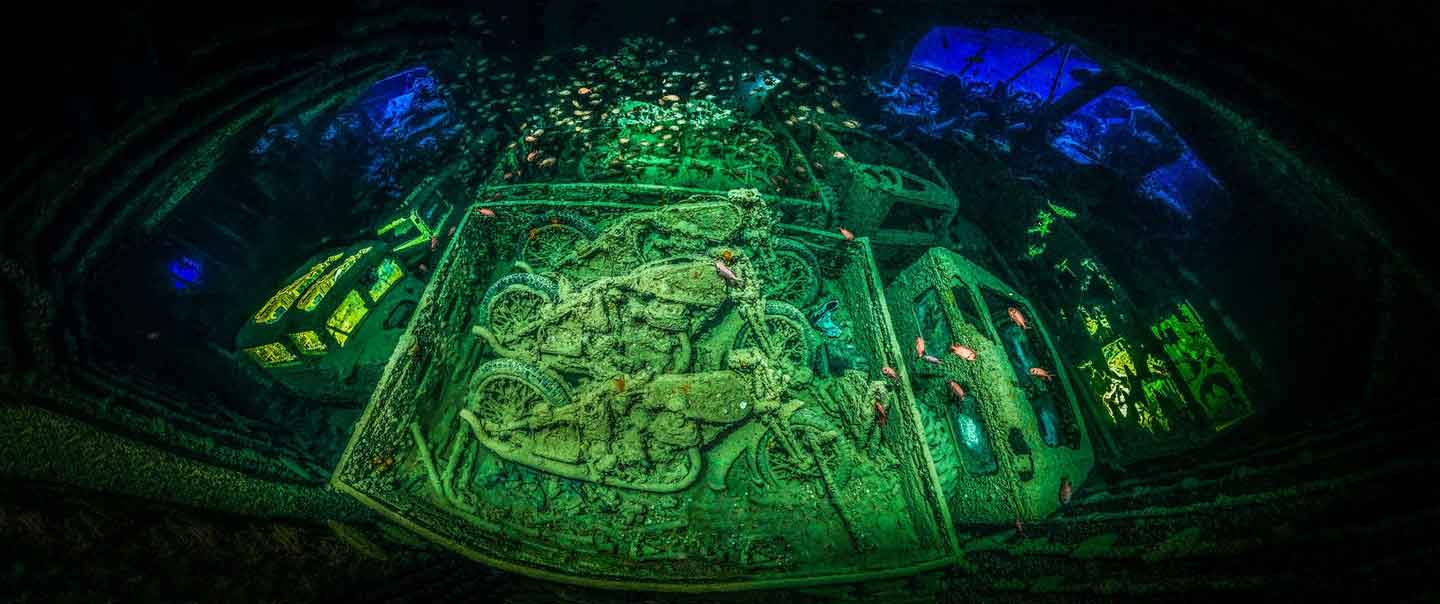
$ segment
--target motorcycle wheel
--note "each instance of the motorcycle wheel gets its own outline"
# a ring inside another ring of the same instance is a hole
[[[482,300],[478,321],[503,341],[508,339],[528,323],[538,317],[541,308],[558,300],[558,288],[554,281],[546,277],[528,273],[517,273],[503,277],[490,286]]]
[[[757,470],[766,485],[784,489],[798,488],[808,484],[819,485],[822,476],[819,464],[824,464],[837,488],[843,487],[848,481],[854,466],[855,449],[837,424],[817,408],[808,407],[796,411],[787,421],[798,446],[804,448],[812,441],[818,444],[819,451],[807,450],[796,456],[788,453],[773,430],[766,430],[757,441]]]
[[[780,358],[792,364],[797,368],[810,369],[815,346],[809,323],[798,309],[786,303],[777,301],[766,301],[764,323],[770,334],[771,342],[775,347]],[[738,329],[732,350],[747,348],[759,348],[760,346],[748,322]]]
[[[517,245],[516,258],[527,263],[537,271],[544,272],[554,270],[565,257],[572,253],[583,243],[595,239],[598,235],[598,231],[594,225],[582,217],[571,212],[551,211],[538,216],[529,223],[521,235]]]
[[[496,359],[479,366],[470,378],[466,404],[479,420],[486,432],[499,439],[512,441],[522,436],[528,445],[534,435],[529,433],[518,434],[514,431],[505,432],[504,427],[529,417],[537,405],[544,403],[553,408],[569,405],[570,396],[562,382],[547,372],[533,365],[515,359]]]
[[[819,293],[820,285],[818,263],[814,255],[798,241],[787,239],[780,239],[775,242],[774,260],[765,269],[764,274],[763,292],[767,298],[783,302],[796,307],[804,307]]]

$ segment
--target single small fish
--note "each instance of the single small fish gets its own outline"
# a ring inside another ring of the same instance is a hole
[[[881,369],[882,374],[889,379],[896,382],[900,379],[897,372],[893,368],[886,366]]]
[[[855,236],[852,232],[845,228],[842,227],[838,229],[840,234],[844,237],[846,241],[854,241]]]
[[[436,250],[439,244],[439,236],[432,236],[429,243],[429,248],[432,252]]]
[[[678,102],[682,98],[675,94],[668,94],[664,96],[663,95],[662,100],[672,102]]]
[[[886,423],[888,419],[888,408],[877,399],[874,403],[875,418],[877,425],[883,427]]]
[[[554,165],[558,161],[553,157],[548,157],[540,162],[539,165],[540,168],[547,168]]]
[[[717,273],[720,276],[732,285],[738,285],[739,280],[735,273],[720,260],[716,260],[714,265]]]
[[[1016,307],[1009,307],[1007,310],[1009,317],[1014,323],[1022,328],[1022,330],[1027,330],[1030,328],[1026,319],[1022,313]]]
[[[593,91],[587,87],[581,87],[577,90],[577,94],[582,95],[588,95]]]
[[[448,230],[446,234],[447,239],[448,238],[452,237],[455,233],[457,229],[457,227],[455,226],[451,226]]]
[[[851,120],[846,120],[841,123],[849,129],[855,129],[860,127],[860,123],[856,120],[850,119]]]
[[[915,340],[915,349],[917,357],[921,357],[925,356],[925,343],[923,337],[917,337]]]
[[[146,339],[150,341],[158,341],[161,336],[160,332],[156,331],[151,331],[146,334]]]
[[[496,213],[492,210],[488,208],[478,208],[477,213],[484,217],[491,218],[496,218]]]
[[[1073,495],[1073,487],[1068,477],[1062,476],[1060,483],[1058,494],[1058,500],[1061,505],[1066,505],[1070,503]]]
[[[1028,370],[1029,375],[1036,377],[1047,382],[1053,380],[1054,376],[1053,374],[1044,369],[1036,367]]]
[[[836,159],[845,159],[846,155],[842,152],[837,150],[837,151],[833,152],[832,156]]]
[[[426,264],[422,263],[418,265],[417,269],[420,274],[428,274],[430,268]]]
[[[924,361],[936,365],[942,365],[942,360],[932,355],[924,355],[920,358]]]
[[[957,343],[953,343],[949,349],[951,353],[956,355],[967,361],[975,361],[977,357],[976,353],[969,347]]]
[[[962,387],[957,383],[953,381],[948,381],[948,387],[952,394],[954,394],[957,399],[964,401],[966,394]]]

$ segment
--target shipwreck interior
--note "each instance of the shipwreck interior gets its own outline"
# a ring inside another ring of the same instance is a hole
[[[400,2],[38,6],[39,15],[7,24],[9,129],[0,199],[0,601],[143,601],[860,602],[1311,600],[1433,601],[1439,515],[1434,416],[1437,273],[1432,168],[1435,7],[1079,4],[1071,2]]]

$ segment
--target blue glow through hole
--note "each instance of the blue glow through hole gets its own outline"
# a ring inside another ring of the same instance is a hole
[[[183,256],[168,263],[172,286],[177,291],[186,291],[199,285],[203,275],[202,265],[199,261],[187,256]]]

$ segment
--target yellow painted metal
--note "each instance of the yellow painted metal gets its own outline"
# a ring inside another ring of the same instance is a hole
[[[244,349],[256,362],[265,367],[276,367],[298,363],[299,358],[281,343],[277,342]]]
[[[289,335],[298,350],[303,354],[310,355],[322,355],[326,352],[327,348],[325,344],[315,331],[305,331]]]
[[[344,254],[335,254],[314,266],[298,279],[275,293],[257,313],[254,317],[255,324],[271,324],[276,322],[301,295],[302,291],[313,283],[326,268],[341,258]]]
[[[393,251],[401,252],[426,242],[435,236],[435,231],[421,219],[416,210],[412,209],[408,215],[399,217],[377,230],[377,235],[383,235],[394,230],[397,235],[402,235],[414,228],[418,234],[409,240],[396,246]]]
[[[313,310],[318,306],[325,296],[345,272],[360,260],[360,258],[372,250],[373,246],[362,249],[352,254],[341,263],[332,269],[305,291],[297,303],[297,307],[307,312]]]
[[[392,259],[387,258],[375,269],[377,279],[368,292],[370,302],[378,302],[390,289],[396,283],[404,277],[404,272],[400,265]]]
[[[327,326],[340,345],[344,346],[347,336],[351,334],[368,311],[360,295],[356,291],[352,290],[347,293],[345,300],[336,308],[327,321]]]

